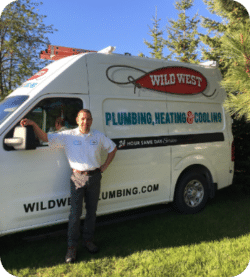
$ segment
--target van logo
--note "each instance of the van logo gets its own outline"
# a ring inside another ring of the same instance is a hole
[[[148,73],[143,76],[135,81],[136,84],[142,87],[158,91],[165,92],[180,94],[195,94],[203,92],[207,86],[207,82],[205,77],[200,73],[192,69],[181,67],[170,67],[166,68],[162,68]]]
[[[165,67],[156,69],[150,72],[146,72],[140,69],[128,66],[110,66],[106,72],[107,77],[111,82],[124,85],[128,84],[132,84],[137,88],[143,88],[165,93],[171,93],[175,94],[188,95],[202,93],[207,87],[207,81],[204,75],[196,70],[184,67]],[[130,72],[135,72],[135,76],[138,76],[138,71],[145,74],[138,78],[134,78],[133,76],[128,76],[126,81],[121,81],[122,68],[124,68],[124,75],[130,68]],[[117,80],[114,79],[117,75]],[[111,74],[109,71],[112,69]]]
[[[82,142],[79,140],[74,140],[73,143],[73,145],[82,145]]]
[[[47,70],[49,69],[45,68],[41,70],[34,75],[30,78],[29,77],[28,81],[33,80],[39,78],[44,75],[49,71]]]
[[[90,143],[90,145],[97,145],[98,144],[97,140],[91,140]]]

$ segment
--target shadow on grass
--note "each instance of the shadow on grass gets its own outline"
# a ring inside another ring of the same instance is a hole
[[[162,248],[169,248],[220,240],[226,238],[235,238],[246,234],[250,232],[250,218],[249,214],[250,208],[250,176],[237,176],[233,185],[227,188],[218,191],[214,199],[209,201],[205,209],[201,212],[194,215],[181,215],[172,210],[170,205],[163,205],[169,207],[168,211],[154,215],[139,217],[121,222],[109,224],[100,224],[96,229],[96,243],[100,247],[101,251],[93,256],[84,249],[79,241],[78,262],[107,257],[125,257],[134,253],[146,250],[154,250]],[[63,225],[11,235],[0,238],[0,253],[2,263],[6,270],[26,268],[41,268],[53,266],[64,263],[64,258],[67,248],[65,231],[34,241],[26,240],[25,237],[38,235],[45,232],[50,232],[54,230],[66,229],[68,225],[64,224]],[[98,221],[113,220],[117,218],[121,218],[154,210],[162,211],[163,204],[116,214],[99,218]]]

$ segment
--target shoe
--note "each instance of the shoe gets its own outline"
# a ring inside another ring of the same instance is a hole
[[[76,258],[77,247],[68,247],[67,253],[65,257],[65,262],[67,263],[71,263],[75,262]]]
[[[83,244],[86,249],[92,254],[96,253],[100,250],[99,249],[92,241],[85,241],[84,244]]]

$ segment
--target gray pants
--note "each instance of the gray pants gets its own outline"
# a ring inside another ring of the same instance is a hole
[[[85,203],[86,213],[84,222],[83,237],[83,241],[89,240],[93,240],[94,232],[95,231],[96,213],[99,198],[100,190],[100,183],[102,176],[100,172],[98,172],[92,176],[88,176],[90,177],[84,186],[78,189],[74,182],[74,178],[70,179],[71,193],[71,206],[69,219],[68,230],[68,247],[77,246],[80,235],[80,218],[82,214],[82,210],[83,198]],[[73,176],[75,173],[71,175]]]

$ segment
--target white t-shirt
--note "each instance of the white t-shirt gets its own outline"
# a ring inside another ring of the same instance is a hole
[[[50,147],[64,147],[66,155],[68,159],[71,168],[77,170],[84,171],[93,170],[101,166],[101,151],[105,150],[109,153],[113,151],[116,146],[114,142],[108,138],[102,133],[96,130],[92,130],[87,134],[82,134],[78,128],[64,131],[58,133],[48,134],[48,139]]]

